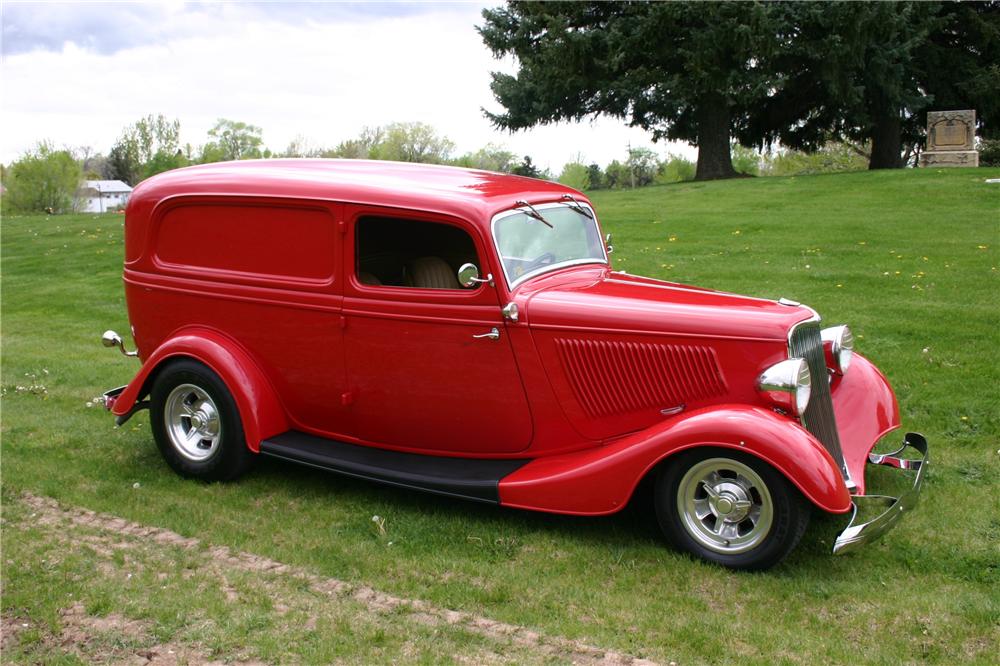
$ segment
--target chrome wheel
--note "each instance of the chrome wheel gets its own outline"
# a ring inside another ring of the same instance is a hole
[[[694,465],[682,477],[677,488],[677,507],[683,527],[703,547],[720,554],[736,554],[746,552],[760,545],[767,536],[773,523],[774,507],[769,490],[759,474],[746,464],[729,458],[710,458]]]
[[[182,384],[175,387],[169,394],[165,402],[164,417],[165,430],[170,442],[179,454],[190,461],[203,461],[214,455],[223,436],[218,408],[209,394],[198,386],[191,384]]]

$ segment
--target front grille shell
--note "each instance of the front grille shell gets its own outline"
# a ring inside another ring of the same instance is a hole
[[[843,455],[832,401],[829,372],[826,363],[821,335],[820,322],[818,317],[797,324],[792,330],[789,336],[789,357],[806,359],[812,377],[811,396],[808,406],[800,419],[803,426],[821,442],[840,468],[849,488],[854,486]]]

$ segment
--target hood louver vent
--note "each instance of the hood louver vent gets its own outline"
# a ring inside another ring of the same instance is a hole
[[[726,391],[726,384],[714,350],[710,347],[691,345],[673,345],[612,341],[555,339],[561,361],[577,399],[588,415],[593,418],[650,409],[662,409],[697,400],[723,395]]]

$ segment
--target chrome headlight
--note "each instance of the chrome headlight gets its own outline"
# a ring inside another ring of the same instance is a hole
[[[792,358],[776,364],[765,370],[757,380],[757,388],[763,396],[783,410],[796,416],[800,416],[807,408],[811,392],[811,377],[807,362],[800,358]]]
[[[836,373],[841,375],[845,374],[849,367],[852,359],[854,345],[853,336],[848,326],[843,325],[822,329],[821,334],[827,366]]]

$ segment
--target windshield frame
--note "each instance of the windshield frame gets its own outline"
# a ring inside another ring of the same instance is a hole
[[[606,244],[601,240],[600,244],[603,259],[592,258],[594,257],[569,260],[543,266],[522,275],[513,280],[507,272],[507,268],[497,240],[496,231],[497,223],[504,218],[519,214],[524,214],[522,207],[516,206],[493,216],[490,226],[491,238],[502,271],[509,290],[513,291],[517,286],[529,279],[551,271],[571,266],[592,264],[610,266],[607,251]],[[576,203],[590,212],[593,218],[589,219],[574,210],[570,202],[555,202],[531,204],[533,208],[540,212],[548,209],[565,208],[571,211],[587,223],[594,225],[599,239],[602,239],[601,231],[596,212],[588,202],[577,199]]]

